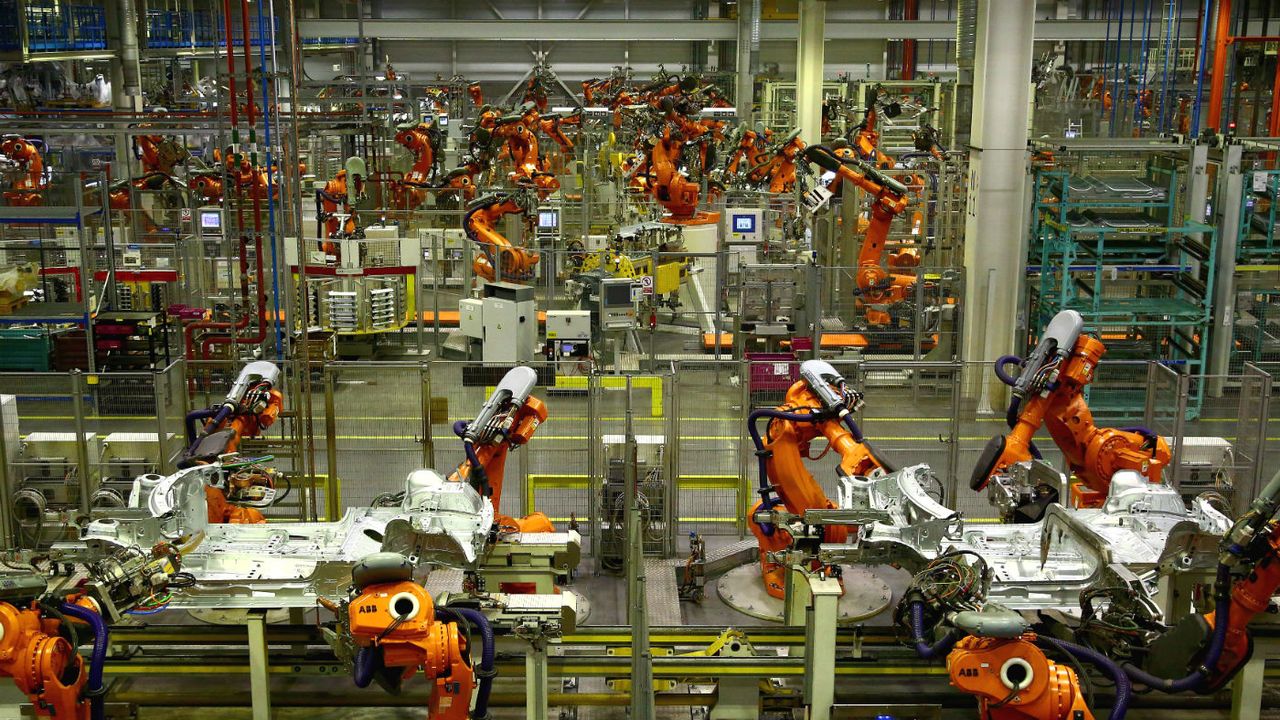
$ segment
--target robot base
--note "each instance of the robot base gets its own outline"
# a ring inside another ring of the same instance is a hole
[[[721,599],[733,609],[755,618],[778,622],[783,621],[784,601],[770,596],[766,591],[761,578],[759,565],[755,562],[732,569],[716,580],[716,589]],[[892,599],[892,592],[888,585],[867,568],[845,565],[842,569],[845,592],[839,602],[839,624],[852,624],[875,616],[888,608]]]
[[[701,211],[688,218],[677,218],[670,215],[666,215],[659,221],[668,224],[674,224],[688,226],[711,225],[715,225],[719,223],[721,216],[720,212],[708,211]]]

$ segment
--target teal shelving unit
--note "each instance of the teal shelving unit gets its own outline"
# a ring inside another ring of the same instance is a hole
[[[1028,264],[1031,328],[1043,328],[1056,313],[1067,308],[1081,312],[1089,330],[1098,334],[1109,348],[1091,391],[1090,404],[1096,411],[1121,413],[1142,407],[1145,397],[1145,361],[1153,359],[1200,380],[1206,373],[1218,237],[1215,227],[1186,220],[1179,208],[1179,174],[1175,164],[1148,162],[1144,173],[1076,175],[1060,170],[1036,171],[1031,251]],[[1198,416],[1204,399],[1204,383],[1196,380],[1188,404],[1188,416]]]

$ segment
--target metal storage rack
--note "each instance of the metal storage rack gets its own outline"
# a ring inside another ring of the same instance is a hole
[[[1141,404],[1141,360],[1153,358],[1195,379],[1206,376],[1217,256],[1217,233],[1214,227],[1185,219],[1179,207],[1180,178],[1177,164],[1159,155],[1149,156],[1141,174],[1077,174],[1060,170],[1036,171],[1029,284],[1031,328],[1044,327],[1057,312],[1071,308],[1081,313],[1090,329],[1107,341],[1108,352],[1103,364],[1117,369],[1102,373],[1092,406],[1100,411],[1121,410]],[[1187,415],[1198,416],[1204,395],[1203,382],[1193,382]]]
[[[56,55],[66,59],[102,56],[107,48],[106,16],[104,3],[86,0],[70,3],[47,0],[0,0],[0,55],[6,60],[28,61],[32,55],[43,56]]]

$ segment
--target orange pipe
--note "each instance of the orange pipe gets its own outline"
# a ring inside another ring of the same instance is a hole
[[[1232,5],[1232,0],[1218,0],[1217,15],[1215,22],[1215,46],[1210,91],[1209,110],[1206,128],[1216,131],[1220,131],[1225,87],[1227,55]]]

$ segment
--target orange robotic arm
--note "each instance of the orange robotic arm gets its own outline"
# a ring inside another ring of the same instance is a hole
[[[893,219],[903,212],[909,204],[907,186],[881,174],[875,169],[859,163],[852,166],[844,162],[829,148],[822,146],[811,146],[804,149],[803,154],[805,159],[849,181],[872,197],[871,216],[859,253],[856,281],[864,301],[872,303],[897,303],[912,298],[917,279],[914,275],[890,273],[883,266],[889,232]],[[867,309],[867,319],[872,324],[885,324],[889,322],[888,313]]]
[[[654,199],[671,215],[672,220],[677,222],[693,220],[697,215],[701,191],[700,185],[690,180],[679,167],[681,151],[684,141],[681,136],[672,134],[671,128],[668,124],[663,130],[662,136],[654,141],[648,155],[648,163],[652,177],[651,187]]]
[[[538,188],[541,197],[561,187],[558,179],[544,168],[539,151],[537,132],[540,128],[541,117],[533,103],[525,103],[519,116],[508,116],[500,120],[494,135],[506,140],[505,150],[515,166],[508,177],[517,185],[530,185]]]
[[[728,158],[725,167],[726,174],[731,176],[736,175],[743,160],[751,161],[750,157],[758,142],[758,136],[756,132],[748,129],[743,129],[737,145]]]
[[[796,161],[805,148],[805,142],[799,139],[799,130],[795,129],[780,145],[772,157],[749,171],[747,178],[751,183],[763,183],[767,178],[769,193],[786,193],[794,189],[796,178]]]
[[[465,622],[472,611],[437,608],[429,593],[412,579],[413,567],[403,556],[395,553],[375,553],[361,561],[353,570],[352,596],[341,606],[327,602],[339,615],[339,631],[348,637],[356,649],[353,672],[356,685],[363,688],[376,681],[390,692],[398,693],[403,682],[420,672],[435,685],[428,704],[428,717],[432,720],[465,720],[471,716],[472,697],[478,673],[470,657],[469,637],[452,618]],[[492,631],[484,624],[481,634],[488,663],[477,702],[477,716],[483,716],[492,677]]]
[[[434,181],[438,170],[437,155],[441,141],[440,133],[434,124],[422,123],[411,123],[399,126],[395,141],[407,149],[414,157],[414,162],[404,179],[407,183],[418,184],[428,184]]]
[[[853,140],[853,145],[856,149],[860,158],[865,162],[870,163],[878,169],[888,169],[893,167],[893,160],[878,149],[880,135],[876,128],[878,117],[878,113],[873,104],[867,111],[865,118],[857,128]]]
[[[993,475],[1003,473],[1013,464],[1034,458],[1032,439],[1043,424],[1067,461],[1078,482],[1071,487],[1074,504],[1081,507],[1100,507],[1106,498],[1113,474],[1120,470],[1135,470],[1153,482],[1159,482],[1172,454],[1165,440],[1142,428],[1124,430],[1097,427],[1083,394],[1106,348],[1100,340],[1083,334],[1083,318],[1071,309],[1058,314],[1044,332],[1044,336],[1014,384],[1007,419],[1012,430],[1006,435],[991,438],[969,481],[974,490],[982,490]],[[1000,374],[1016,357],[1001,358]]]
[[[1248,626],[1259,615],[1266,612],[1280,587],[1280,520],[1276,517],[1280,504],[1280,473],[1277,473],[1221,541],[1213,611],[1203,615],[1193,613],[1185,616],[1174,626],[1150,644],[1146,655],[1146,672],[1126,665],[1130,675],[1140,682],[1168,692],[1186,690],[1213,692],[1224,686],[1250,659],[1253,648]],[[1167,679],[1191,673],[1176,680]]]
[[[761,500],[751,509],[749,525],[759,544],[762,572],[768,594],[781,598],[784,593],[784,568],[768,558],[769,554],[786,549],[791,543],[791,536],[782,528],[756,521],[757,514],[778,507],[797,515],[811,509],[836,509],[805,465],[811,442],[823,436],[839,456],[839,472],[845,476],[867,476],[892,469],[864,439],[851,414],[861,402],[861,395],[846,385],[844,380],[832,366],[824,361],[810,360],[801,365],[801,378],[789,388],[783,405],[776,409],[752,412],[749,429],[756,444],[761,470]],[[850,528],[842,525],[824,526],[824,542],[841,543],[848,539]],[[765,418],[769,419],[764,438],[759,437],[755,422]]]
[[[531,394],[537,382],[537,373],[525,365],[513,369],[506,374],[473,421],[455,425],[455,431],[463,440],[467,457],[450,476],[449,480],[470,482],[481,494],[490,498],[496,512],[496,521],[500,528],[514,528],[521,532],[554,532],[554,527],[544,513],[536,512],[518,520],[500,513],[500,507],[506,458],[511,449],[526,444],[548,416],[545,404]]]
[[[957,689],[977,697],[979,705],[979,717],[985,720],[1093,720],[1075,671],[1066,666],[1050,661],[1034,643],[1035,635],[1027,634],[1014,639],[968,636],[958,641],[946,660],[951,683]]]
[[[70,642],[59,634],[60,621],[41,611],[35,603],[22,609],[0,601],[0,675],[13,678],[19,690],[27,695],[38,717],[52,717],[61,719],[88,720],[90,716],[90,703],[82,697],[87,679],[84,660]]]
[[[21,177],[13,182],[11,189],[3,194],[9,205],[22,206],[35,206],[42,205],[44,201],[42,193],[47,189],[44,160],[38,147],[32,142],[17,135],[8,135],[0,143],[0,153],[21,171]]]
[[[485,196],[474,202],[464,217],[463,228],[469,238],[480,246],[482,253],[476,256],[473,262],[473,269],[476,275],[490,281],[496,278],[495,265],[500,262],[504,281],[528,281],[534,277],[534,266],[540,261],[538,253],[515,246],[495,228],[495,224],[503,217],[509,214],[526,214],[531,206],[531,200],[526,192],[507,193],[501,192]]]
[[[283,396],[277,388],[280,376],[279,368],[268,361],[257,361],[249,364],[243,369],[223,402],[209,409],[191,413],[187,419],[188,445],[179,456],[177,466],[182,468],[215,462],[222,456],[236,452],[242,439],[256,437],[275,422],[283,408]],[[209,523],[262,523],[266,520],[258,510],[238,504],[228,498],[224,488],[208,486],[206,490]],[[265,482],[272,482],[272,476],[259,474],[252,477]],[[197,431],[194,424],[203,418],[204,426]]]
[[[539,120],[538,125],[542,132],[555,141],[566,155],[572,153],[575,143],[563,132],[563,127],[581,125],[581,113],[575,113],[568,116],[562,116],[558,114],[551,114],[543,117]]]

